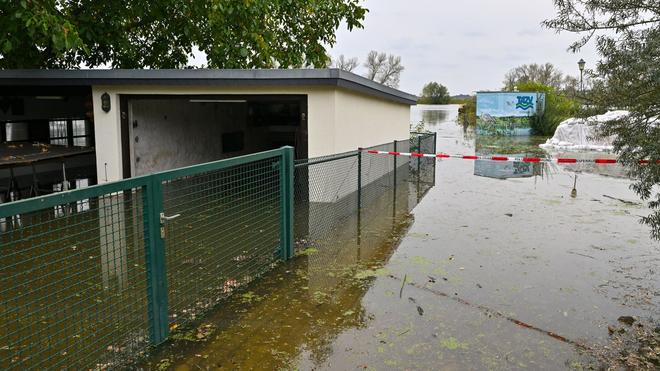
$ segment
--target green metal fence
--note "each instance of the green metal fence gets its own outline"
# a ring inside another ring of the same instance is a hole
[[[0,369],[29,369],[60,368],[83,369],[116,367],[145,351],[147,346],[162,343],[168,336],[171,328],[198,317],[236,289],[250,282],[280,261],[293,256],[293,148],[286,148],[204,164],[46,196],[0,205]]]
[[[370,149],[385,151],[416,152],[420,150],[429,153],[435,152],[436,133],[411,133],[410,139],[396,141],[358,150],[334,155],[295,161],[295,216],[294,231],[297,248],[313,247],[322,249],[324,245],[336,245],[337,230],[346,230],[345,224],[355,224],[357,229],[353,238],[360,238],[361,234],[363,217],[362,213],[375,202],[382,202],[384,193],[393,195],[390,199],[393,216],[403,209],[409,212],[435,183],[435,158],[410,158],[385,155],[373,155],[365,152]],[[413,199],[403,201],[395,195],[404,187],[411,187],[408,193],[416,195]]]
[[[368,154],[358,151],[294,162],[293,148],[276,150],[0,205],[0,369],[88,368],[118,368],[144,353],[148,346],[162,343],[174,328],[195,320],[237,289],[253,281],[280,261],[293,257],[293,234],[300,245],[322,247],[324,239],[338,238],[337,231],[342,224],[355,223],[355,236],[340,237],[361,239],[363,219],[368,224],[370,204],[388,202],[393,216],[410,211],[434,183],[435,160]],[[435,135],[414,133],[409,140],[393,141],[370,149],[407,152],[435,152]]]

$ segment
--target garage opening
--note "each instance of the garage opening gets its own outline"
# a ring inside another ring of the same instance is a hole
[[[307,95],[184,96],[125,96],[121,97],[122,112],[129,113],[122,116],[122,130],[124,178],[193,165],[281,147],[289,144],[296,149],[296,158],[307,158]]]
[[[0,96],[0,202],[7,202],[96,184],[96,166],[94,146],[94,128],[91,87],[56,86],[42,87],[17,86],[6,89]]]

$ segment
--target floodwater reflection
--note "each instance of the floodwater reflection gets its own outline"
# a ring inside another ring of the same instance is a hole
[[[537,136],[498,136],[476,135],[471,129],[468,135],[465,127],[463,137],[468,147],[472,141],[476,155],[485,156],[534,157],[538,157],[550,160],[557,157],[570,158],[575,158],[579,160],[593,160],[597,158],[611,159],[616,158],[616,154],[601,152],[549,152],[540,148],[539,144],[545,143],[547,137]],[[502,162],[483,160],[476,160],[474,167],[474,175],[502,179],[511,178],[532,177],[536,176],[543,177],[550,174],[562,172],[586,173],[623,178],[628,178],[624,167],[618,164],[598,164],[591,162],[565,163],[561,164],[551,163],[544,163]]]
[[[543,171],[546,164],[542,163],[531,163],[519,161],[514,162],[510,161],[475,160],[474,167],[474,175],[499,179],[518,178],[523,178],[537,176],[543,176]],[[522,155],[511,155],[517,157]]]
[[[629,179],[608,174],[613,165],[560,164],[531,165],[531,177],[500,179],[474,175],[476,163],[458,159],[437,160],[434,187],[420,194],[415,184],[397,188],[397,198],[390,192],[381,193],[362,215],[360,227],[354,215],[327,231],[327,239],[308,244],[291,264],[282,265],[262,281],[233,296],[215,315],[187,332],[148,365],[154,370],[165,364],[179,370],[210,369],[445,369],[449,370],[576,369],[590,367],[589,351],[611,344],[607,326],[616,325],[619,316],[659,320],[660,290],[657,267],[660,262],[657,242],[649,240],[647,228],[637,222],[648,210],[629,189]],[[453,122],[456,110],[448,110],[447,121],[428,124],[427,128],[437,133],[439,153],[473,153],[478,147],[493,154],[531,154],[537,151],[534,141],[526,143],[464,138],[464,129]],[[580,172],[576,197],[571,197],[576,172]],[[530,169],[518,169],[518,175],[528,176]],[[206,328],[215,329],[207,337]],[[421,114],[413,113],[411,122]]]
[[[411,122],[415,124],[422,122],[426,125],[432,125],[441,123],[451,119],[451,117],[454,113],[454,111],[458,109],[459,105],[417,105],[415,110],[411,111]]]

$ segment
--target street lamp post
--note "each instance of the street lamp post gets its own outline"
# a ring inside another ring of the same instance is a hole
[[[583,73],[585,66],[586,62],[582,59],[581,58],[578,62],[578,66],[580,71],[580,92],[583,93]]]

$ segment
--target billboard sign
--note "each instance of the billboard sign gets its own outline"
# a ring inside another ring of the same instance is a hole
[[[477,95],[477,105],[476,109],[477,121],[477,129],[478,133],[486,135],[531,135],[531,117],[544,110],[544,93],[528,92],[479,92]]]

